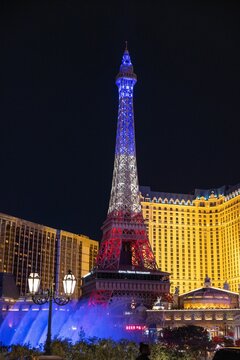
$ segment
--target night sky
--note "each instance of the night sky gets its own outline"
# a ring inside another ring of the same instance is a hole
[[[239,158],[240,78],[240,6],[237,1],[120,1],[50,1],[6,1],[1,11],[1,54],[0,58],[1,88],[0,113],[1,119],[0,140],[0,212],[5,213],[50,226],[84,234],[96,239],[101,239],[101,226],[106,217],[111,186],[117,118],[118,96],[115,77],[118,72],[126,39],[138,81],[135,87],[134,102],[138,170],[140,185],[149,185],[153,190],[182,193],[192,193],[195,188],[211,188],[240,182]]]

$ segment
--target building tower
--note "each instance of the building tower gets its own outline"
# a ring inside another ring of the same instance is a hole
[[[97,266],[101,269],[111,269],[128,268],[129,270],[138,269],[142,270],[147,269],[156,270],[157,266],[147,236],[141,209],[136,159],[134,124],[133,99],[133,88],[137,81],[137,78],[133,71],[133,68],[128,50],[126,49],[124,53],[120,70],[116,79],[116,85],[118,86],[119,96],[118,122],[117,129],[114,167],[111,194],[107,218],[102,228],[103,232],[103,237],[97,260]]]
[[[222,288],[226,280],[231,291],[238,292],[240,281],[240,243],[239,239],[240,219],[240,183],[232,186],[222,186],[218,188],[204,189],[195,189],[193,194],[170,193],[154,191],[148,186],[140,186],[142,211],[146,226],[148,237],[158,265],[164,271],[171,272],[171,289],[173,293],[175,287],[179,287],[180,294],[202,287],[202,280],[207,274],[211,279],[213,287]]]
[[[158,270],[156,263],[147,235],[141,208],[136,159],[133,102],[133,88],[137,81],[127,47],[124,52],[119,72],[116,78],[119,94],[119,103],[115,155],[112,186],[107,218],[102,227],[103,235],[94,271],[83,279],[83,296],[89,296],[94,303],[105,303],[114,298],[128,297],[132,300],[150,305],[157,297],[169,292],[169,282],[168,273],[164,273]],[[149,281],[153,283],[152,291],[147,291],[148,287],[146,286]],[[126,287],[126,280],[129,281]]]
[[[11,286],[11,273],[15,281],[20,296],[25,296],[28,292],[28,277],[31,272],[36,272],[40,275],[41,281],[41,288],[49,289],[54,278],[56,291],[63,292],[62,275],[66,273],[70,268],[77,279],[81,279],[93,267],[98,251],[98,242],[84,235],[76,234],[63,230],[53,228],[8,215],[0,212],[0,297],[9,298],[12,290],[12,298],[18,297],[15,290]],[[81,295],[79,287],[74,293],[74,297],[78,299]],[[5,288],[5,284],[9,284],[9,287]],[[4,293],[9,295],[3,297]]]

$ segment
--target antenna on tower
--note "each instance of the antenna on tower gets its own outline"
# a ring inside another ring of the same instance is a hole
[[[128,41],[126,39],[125,44],[125,51],[128,51]]]

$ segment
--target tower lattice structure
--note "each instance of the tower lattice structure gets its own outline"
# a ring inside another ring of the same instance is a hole
[[[107,217],[102,227],[103,235],[95,267],[91,272],[82,279],[82,296],[88,299],[88,304],[110,304],[122,302],[126,306],[130,304],[144,304],[150,307],[157,298],[169,294],[169,273],[159,271],[148,239],[141,208],[137,169],[135,139],[133,101],[133,90],[138,78],[134,72],[129,53],[126,47],[124,52],[119,72],[116,78],[119,94],[119,105],[114,166],[111,193]]]
[[[103,236],[97,260],[97,267],[100,269],[120,269],[125,268],[147,270],[157,270],[157,266],[147,235],[141,208],[137,169],[135,139],[134,121],[133,94],[134,86],[137,81],[137,77],[134,71],[128,50],[125,48],[119,73],[116,78],[116,85],[118,86],[119,98],[118,119],[116,141],[114,166],[111,193],[107,218],[102,228],[103,232]]]

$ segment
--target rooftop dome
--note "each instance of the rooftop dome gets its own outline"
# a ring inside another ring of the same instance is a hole
[[[227,309],[231,307],[231,296],[230,292],[225,290],[212,287],[205,287],[198,289],[194,290],[184,295],[183,296],[183,305],[184,309]]]

